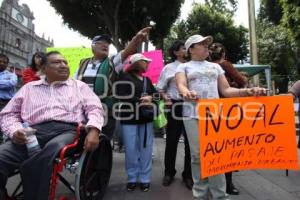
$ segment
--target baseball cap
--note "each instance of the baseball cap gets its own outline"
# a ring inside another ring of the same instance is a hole
[[[92,43],[93,44],[95,44],[97,41],[104,40],[111,44],[112,42],[112,40],[110,36],[106,34],[102,34],[104,35],[98,35],[93,38]]]
[[[132,64],[140,60],[143,60],[147,62],[151,62],[152,60],[146,57],[142,54],[140,53],[135,53],[137,54],[133,54],[130,58],[129,62],[131,63],[129,64]]]
[[[191,36],[187,39],[185,43],[185,47],[187,50],[194,44],[199,43],[206,40],[207,41],[209,45],[213,42],[213,38],[212,36],[208,36],[204,37],[200,35],[193,35]]]

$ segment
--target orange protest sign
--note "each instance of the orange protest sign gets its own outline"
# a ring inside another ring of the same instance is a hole
[[[200,148],[201,170],[202,178],[235,170],[264,168],[273,169],[298,169],[295,122],[292,96],[275,96],[271,97],[256,97],[234,98],[227,98],[211,100],[200,100],[197,105],[199,121],[199,138]]]

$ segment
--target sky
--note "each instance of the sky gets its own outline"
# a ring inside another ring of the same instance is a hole
[[[28,5],[30,9],[34,14],[35,19],[33,22],[35,25],[35,31],[37,35],[42,37],[43,33],[46,40],[49,37],[54,40],[55,47],[77,47],[82,46],[89,47],[91,43],[90,39],[86,37],[82,36],[76,31],[70,29],[65,25],[63,24],[62,17],[56,13],[54,9],[51,7],[49,2],[45,0],[19,0],[20,5],[24,3]],[[248,27],[248,17],[247,0],[240,0],[239,2],[238,9],[234,18],[236,24],[238,25],[242,24],[243,26]],[[193,1],[197,2],[201,2],[201,0],[186,0],[181,9],[181,13],[180,18],[185,19],[188,15],[191,9],[191,5]],[[255,0],[256,8],[260,0]],[[0,0],[1,5],[3,0]]]

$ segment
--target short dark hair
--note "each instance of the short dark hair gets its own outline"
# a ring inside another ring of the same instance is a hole
[[[178,51],[181,47],[184,47],[184,42],[180,40],[176,40],[171,46],[168,50],[169,56],[170,56],[172,61],[174,61],[178,58],[177,57],[174,52],[174,51]]]
[[[47,53],[46,52],[46,57],[44,58],[46,58],[44,62],[41,63],[41,65],[46,65],[48,60],[49,56],[54,55],[58,55],[56,54],[61,55],[62,55],[60,52],[55,50],[56,51],[51,51]]]
[[[33,70],[37,71],[37,69],[35,61],[35,57],[37,56],[41,58],[41,64],[45,63],[46,61],[46,54],[42,52],[35,52],[37,53],[33,54],[31,61],[31,64],[29,65]]]
[[[52,55],[56,55],[57,54],[62,55],[59,51],[53,50],[55,51],[51,51],[46,54],[46,58],[47,58]]]
[[[0,53],[0,58],[4,58],[8,61],[6,62],[9,63],[9,59],[8,56],[7,56],[4,54]]]
[[[213,61],[220,60],[222,57],[223,53],[226,53],[226,50],[223,44],[219,43],[214,43],[209,47],[210,53],[210,60]]]

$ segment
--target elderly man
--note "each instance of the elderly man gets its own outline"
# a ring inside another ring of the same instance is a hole
[[[111,37],[107,35],[99,35],[94,37],[92,41],[92,47],[93,57],[81,60],[79,68],[76,77],[89,85],[94,92],[98,95],[102,102],[104,107],[107,112],[108,119],[107,123],[103,128],[102,132],[111,139],[115,128],[115,120],[112,116],[112,109],[115,101],[113,97],[112,90],[112,86],[114,82],[117,78],[117,74],[123,69],[123,63],[128,56],[136,52],[137,48],[148,36],[151,27],[146,27],[139,31],[132,39],[128,44],[125,49],[120,52],[111,59],[108,58],[109,52],[109,46],[112,42]]]
[[[1,195],[0,200],[4,199],[7,179],[14,170],[19,168],[22,180],[25,200],[47,200],[49,193],[49,184],[53,165],[53,161],[61,148],[68,144],[73,142],[76,132],[76,124],[80,122],[85,122],[88,132],[85,140],[84,147],[87,151],[92,151],[97,148],[99,141],[99,134],[103,124],[103,110],[99,99],[85,83],[77,80],[69,79],[69,68],[65,59],[59,52],[49,52],[42,70],[45,75],[45,79],[29,83],[22,87],[20,90],[0,113],[1,127],[5,133],[11,140],[0,146],[0,187]],[[33,128],[37,130],[36,134],[41,150],[30,158],[25,144],[27,143],[26,133],[22,125],[25,121]]]

